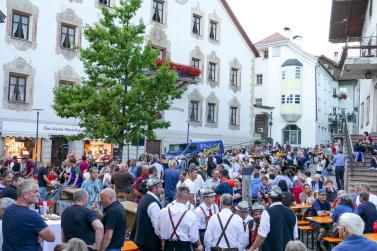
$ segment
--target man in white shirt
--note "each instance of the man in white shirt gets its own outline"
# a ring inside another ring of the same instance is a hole
[[[159,157],[158,155],[154,155],[152,159],[152,165],[150,166],[155,166],[157,171],[157,178],[162,179],[164,171],[163,166],[159,163],[158,162]]]
[[[253,220],[249,214],[250,207],[248,202],[246,201],[242,201],[238,203],[235,208],[237,214],[241,217],[243,221],[244,237],[244,248],[246,248],[249,244],[249,237],[250,231],[249,231],[252,226]]]
[[[377,196],[371,193],[370,194],[370,189],[369,184],[363,183],[361,184],[360,185],[360,191],[359,195],[361,192],[365,192],[369,194],[369,201],[375,205],[377,208]],[[360,200],[360,196],[358,195],[357,194],[356,200],[356,204],[358,207],[361,203]]]
[[[288,242],[291,240],[297,239],[298,237],[297,219],[295,214],[290,208],[286,207],[281,203],[282,195],[283,194],[281,188],[276,185],[271,188],[270,196],[268,198],[270,205],[268,209],[264,210],[261,216],[261,220],[260,225],[258,231],[258,235],[249,250],[252,251],[260,247],[262,251],[267,250],[284,250]]]
[[[177,184],[177,189],[181,186],[185,186],[189,188],[190,192],[190,196],[189,201],[193,204],[195,204],[195,194],[196,189],[195,184],[189,177],[187,172],[186,171],[182,171],[180,174],[179,179],[180,179]]]
[[[242,251],[244,247],[244,236],[243,221],[241,217],[231,211],[233,200],[232,195],[228,194],[223,194],[220,198],[221,212],[212,217],[211,218],[208,223],[207,229],[204,236],[205,250],[218,251],[225,249],[228,251]]]
[[[164,251],[173,251],[177,250],[184,251],[191,251],[191,245],[194,243],[198,250],[203,250],[202,246],[199,239],[197,222],[195,219],[195,213],[188,211],[185,204],[187,203],[190,193],[188,187],[182,186],[177,188],[176,202],[173,206],[167,207],[161,210],[159,216],[159,230],[161,239],[164,240]]]
[[[216,193],[211,189],[206,189],[202,192],[203,202],[195,209],[196,219],[198,223],[199,230],[199,234],[201,243],[204,243],[204,238],[205,230],[206,230],[209,219],[215,214],[219,213],[219,209],[215,202]]]

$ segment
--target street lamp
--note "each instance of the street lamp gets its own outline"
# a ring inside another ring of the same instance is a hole
[[[270,113],[270,117],[269,128],[270,126],[269,135],[270,140],[272,137],[271,138],[272,134],[272,124],[273,126],[272,120],[273,116],[272,118],[273,113],[271,111]]]
[[[32,110],[37,112],[37,121],[36,136],[35,144],[36,150],[35,163],[36,161],[36,167],[37,169],[38,157],[38,140],[39,134],[38,136],[39,130],[39,112],[43,110],[44,109],[37,108],[36,109],[32,109]]]

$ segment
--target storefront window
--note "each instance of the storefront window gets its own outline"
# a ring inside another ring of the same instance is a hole
[[[22,137],[5,137],[4,140],[4,155],[6,158],[15,156],[20,159],[24,156],[28,155],[31,159],[35,160],[36,155],[35,140],[34,138]],[[42,139],[38,139],[38,161],[41,161],[42,143]]]
[[[102,162],[106,160],[109,160],[113,158],[112,151],[112,145],[110,144],[99,141],[92,141],[86,140],[84,146],[84,152],[86,155],[88,159],[92,158],[97,162]]]

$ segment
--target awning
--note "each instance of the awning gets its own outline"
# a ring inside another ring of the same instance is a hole
[[[1,136],[4,137],[8,136],[13,137],[31,137],[36,138],[36,123],[25,122],[3,121],[2,126]],[[67,125],[63,125],[51,124],[39,123],[39,129],[38,136],[41,138],[48,138],[53,135],[61,135],[65,136],[76,135],[84,130],[77,126]]]

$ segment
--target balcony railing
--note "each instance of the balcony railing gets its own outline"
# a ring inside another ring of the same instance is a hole
[[[345,45],[343,49],[342,55],[339,64],[341,66],[345,65],[344,64],[346,59],[355,58],[360,58],[377,57],[377,39],[376,35],[371,37],[347,37],[347,40]]]

